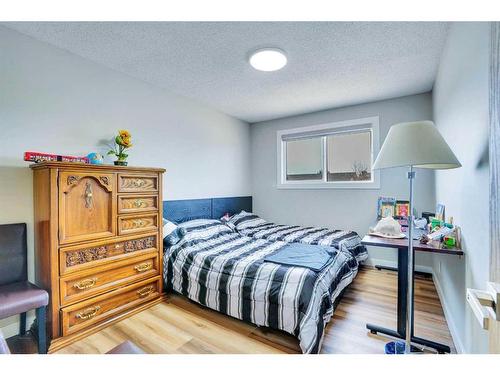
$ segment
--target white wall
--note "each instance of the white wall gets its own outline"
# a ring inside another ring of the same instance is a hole
[[[432,119],[432,102],[430,93],[417,95],[330,110],[253,124],[251,129],[252,186],[254,201],[254,211],[266,219],[280,223],[316,225],[355,230],[361,235],[365,234],[370,226],[376,222],[376,208],[378,196],[394,196],[400,199],[408,199],[408,182],[405,168],[386,170],[381,171],[381,188],[368,190],[360,189],[326,189],[292,190],[276,189],[277,173],[276,131],[280,130],[374,116],[379,116],[381,145],[391,125],[400,122]],[[435,206],[434,175],[432,171],[417,171],[415,199],[416,207],[419,212],[433,210]],[[396,262],[396,252],[389,249],[369,248],[370,257],[380,265]],[[433,264],[429,255],[418,253],[417,264],[429,267]]]
[[[28,150],[84,156],[91,151],[108,151],[101,141],[110,139],[118,129],[130,129],[134,146],[129,153],[130,165],[164,167],[167,171],[164,178],[164,199],[180,199],[250,195],[250,188],[249,125],[200,104],[153,87],[147,84],[1,26],[0,29],[0,223],[28,222],[29,274],[33,278],[33,237],[32,176],[27,163],[22,160],[23,152]],[[13,334],[13,324],[17,319],[0,321],[5,334]]]
[[[441,290],[442,303],[449,312],[447,318],[457,346],[467,352],[478,353],[487,352],[487,336],[479,327],[466,303],[465,292],[467,287],[483,289],[488,278],[489,263],[488,204],[489,184],[488,165],[480,165],[481,158],[487,150],[488,136],[488,85],[489,63],[489,23],[456,23],[451,26],[446,46],[441,61],[433,93],[434,119],[438,128],[462,164],[462,168],[454,170],[436,172],[436,200],[446,205],[446,216],[453,216],[456,223],[462,227],[463,244],[466,254],[463,259],[447,256],[434,256],[435,279]]]

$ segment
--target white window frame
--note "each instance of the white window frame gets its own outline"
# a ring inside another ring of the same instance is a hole
[[[326,136],[323,140],[322,145],[323,175],[323,180],[319,180],[303,181],[305,180],[289,181],[286,180],[286,139],[292,139],[309,138],[313,136],[320,136],[333,135],[342,133],[364,131],[369,130],[371,133],[371,163],[372,167],[379,150],[379,116],[356,119],[296,128],[277,131],[277,189],[380,189],[380,170],[371,170],[372,179],[369,181],[351,181],[347,182],[331,181],[327,181],[327,173]]]

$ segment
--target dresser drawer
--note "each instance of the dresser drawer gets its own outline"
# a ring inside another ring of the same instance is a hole
[[[158,253],[158,238],[156,233],[152,235],[135,236],[127,239],[122,239],[107,243],[96,243],[85,245],[66,247],[59,249],[60,262],[59,263],[61,275],[84,270],[125,259],[131,258],[149,253]]]
[[[68,335],[115,316],[144,302],[155,298],[161,295],[160,284],[160,276],[153,279],[146,280],[102,295],[61,309],[63,335]]]
[[[108,291],[112,289],[161,274],[159,270],[158,254],[154,253],[150,253],[143,256],[133,258],[99,267],[99,270],[90,270],[86,272],[81,272],[77,274],[71,274],[60,279],[60,290],[61,304],[65,305],[76,302],[95,295]]]
[[[118,174],[118,192],[158,192],[158,176],[156,175],[127,174]]]
[[[143,214],[131,216],[119,216],[118,221],[118,229],[119,235],[133,234],[141,232],[156,231],[158,230],[158,213],[151,213],[149,214]]]
[[[157,211],[159,207],[158,202],[158,195],[119,195],[118,198],[118,212],[121,214],[134,213],[138,213],[150,211]]]

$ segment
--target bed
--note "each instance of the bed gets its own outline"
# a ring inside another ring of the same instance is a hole
[[[297,337],[303,353],[317,353],[320,349],[324,327],[331,318],[336,300],[342,291],[355,277],[357,269],[353,268],[352,257],[342,251],[334,249],[326,266],[319,273],[307,268],[283,265],[265,261],[266,257],[289,245],[281,241],[270,241],[248,237],[234,231],[218,220],[197,219],[180,224],[187,232],[177,244],[165,248],[164,257],[164,277],[167,290],[173,290],[202,305],[231,316],[260,326],[264,326],[285,331]]]
[[[350,252],[359,263],[369,257],[365,246],[361,244],[361,239],[356,232],[344,230],[336,230],[325,228],[284,225],[268,222],[253,213],[243,210],[227,219],[227,223],[239,233],[246,236],[274,241],[281,241],[293,243],[300,243],[314,245],[331,246],[338,249]]]
[[[164,201],[164,217],[170,220],[177,221],[185,233],[180,241],[175,244],[164,246],[164,277],[167,290],[182,294],[189,299],[214,310],[247,322],[288,332],[298,338],[302,353],[319,353],[325,326],[331,318],[342,291],[349,285],[357,274],[358,262],[352,254],[344,249],[317,245],[302,244],[300,250],[314,254],[326,251],[322,268],[317,269],[276,262],[272,258],[295,251],[292,244],[284,241],[269,240],[245,235],[218,219],[226,212],[240,212],[242,206],[251,211],[251,200],[240,198],[219,202],[219,198],[207,200],[175,201]]]

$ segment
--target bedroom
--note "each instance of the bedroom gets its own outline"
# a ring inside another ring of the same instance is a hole
[[[423,353],[494,353],[497,321],[487,315],[497,307],[487,288],[497,275],[498,251],[494,244],[497,197],[494,191],[495,130],[499,125],[494,98],[498,98],[498,23],[478,21],[315,22],[170,22],[21,22],[19,17],[0,23],[1,76],[0,219],[4,255],[0,254],[0,313],[0,329],[11,353],[46,353],[89,354],[106,353],[125,342],[128,350],[163,354],[304,353],[379,354],[405,346],[406,332],[415,329],[409,340]],[[15,263],[8,250],[21,253],[21,273],[40,303],[25,305],[8,280]],[[103,164],[51,161],[32,163],[23,160],[25,151],[90,158]],[[420,242],[420,234],[429,226],[455,230],[442,241]],[[417,165],[411,199],[406,165]],[[414,127],[418,133],[398,135],[398,124]],[[412,229],[404,212],[421,217]],[[415,260],[408,250],[408,236],[414,236]],[[394,198],[386,215],[381,198]],[[259,60],[259,52],[276,60]],[[368,236],[371,229],[385,237]],[[413,157],[420,162],[404,163]],[[415,274],[415,284],[407,281]]]

